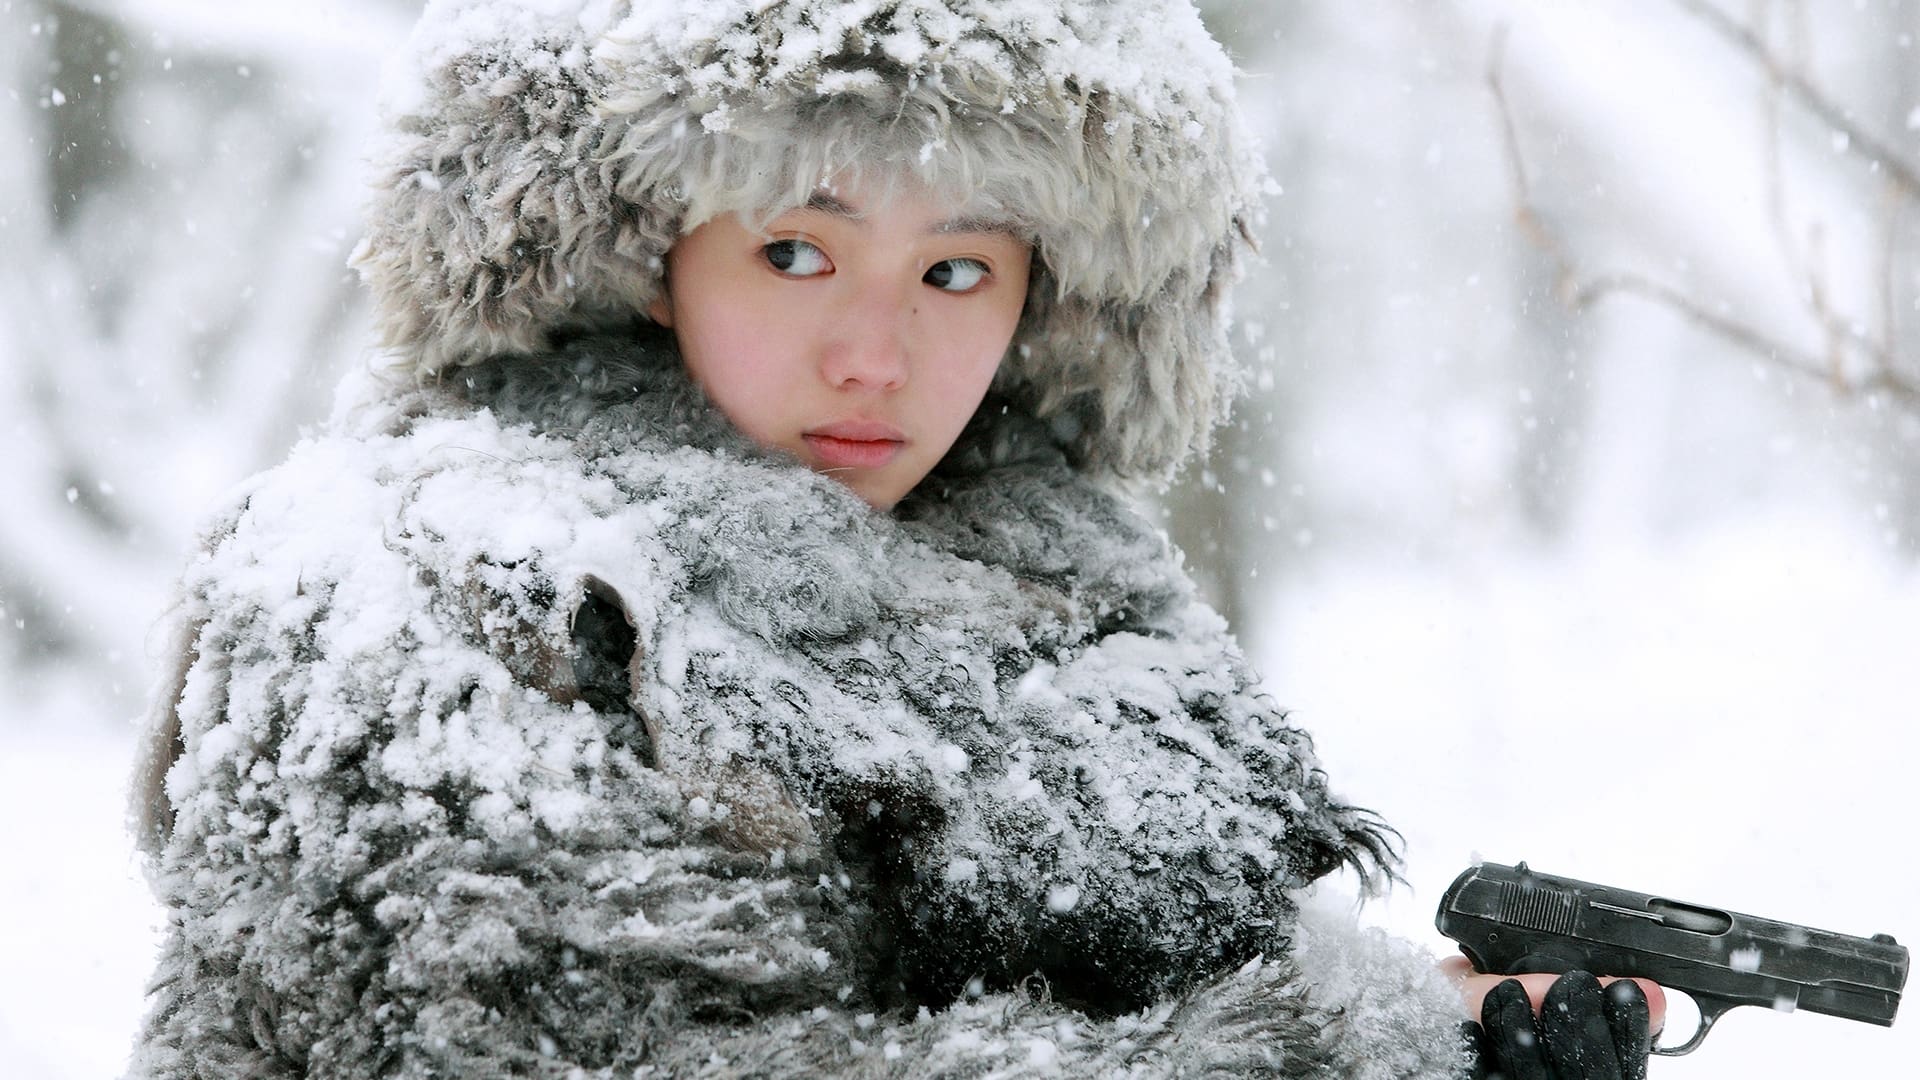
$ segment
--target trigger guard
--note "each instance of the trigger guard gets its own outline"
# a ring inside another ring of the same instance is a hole
[[[1484,960],[1465,944],[1459,944],[1459,951],[1469,962],[1474,972],[1479,973],[1489,973]]]
[[[1709,1031],[1718,1019],[1737,1005],[1736,1004],[1712,999],[1703,1000],[1696,997],[1695,1002],[1699,1009],[1700,1017],[1698,1025],[1690,1037],[1679,1046],[1669,1047],[1660,1045],[1656,1042],[1650,1049],[1650,1053],[1657,1056],[1677,1057],[1691,1053],[1703,1043]]]

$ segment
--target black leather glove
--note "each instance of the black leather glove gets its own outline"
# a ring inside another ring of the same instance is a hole
[[[1549,987],[1541,1014],[1536,1017],[1520,981],[1509,979],[1499,984],[1485,997],[1481,1024],[1462,1023],[1462,1032],[1475,1052],[1474,1080],[1645,1080],[1651,1044],[1648,1003],[1638,984],[1622,978],[1603,989],[1592,974],[1575,970],[1562,975]]]

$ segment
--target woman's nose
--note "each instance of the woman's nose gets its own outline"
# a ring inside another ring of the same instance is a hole
[[[821,374],[833,388],[899,389],[908,379],[910,303],[909,299],[870,294],[858,297],[836,316],[822,355]]]

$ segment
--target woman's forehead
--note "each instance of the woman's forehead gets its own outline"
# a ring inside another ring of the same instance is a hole
[[[895,171],[885,174],[842,175],[822,181],[803,197],[741,214],[743,219],[764,226],[792,213],[819,214],[860,224],[874,217],[902,213],[918,221],[927,234],[1002,233],[1025,242],[1031,240],[1030,232],[999,200],[980,190],[963,191],[932,187],[911,174]]]
[[[856,193],[849,196],[822,188],[814,192],[803,205],[786,212],[817,213],[858,223],[897,210],[920,221],[923,232],[932,235],[967,233],[1001,233],[1024,239],[1015,222],[982,206],[968,208],[954,200],[920,192],[889,191],[876,197],[863,197]]]

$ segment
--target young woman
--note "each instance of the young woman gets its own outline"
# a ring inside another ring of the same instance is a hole
[[[209,527],[176,611],[178,665],[157,699],[140,799],[157,892],[174,913],[134,1071],[151,1076],[1226,1075],[1445,1077],[1469,1071],[1458,989],[1421,951],[1300,905],[1301,889],[1343,864],[1374,883],[1393,873],[1386,826],[1331,796],[1307,739],[1266,696],[1158,533],[1116,493],[1123,479],[1163,477],[1199,449],[1234,386],[1223,304],[1256,217],[1261,172],[1231,104],[1231,67],[1186,0],[619,3],[607,0],[429,3],[398,92],[361,268],[374,290],[392,370],[350,382],[334,420]]]

